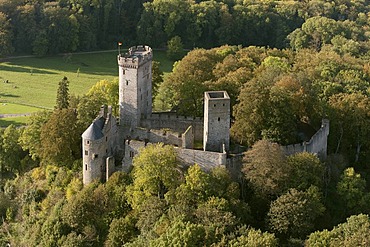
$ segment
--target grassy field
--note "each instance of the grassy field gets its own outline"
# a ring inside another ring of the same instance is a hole
[[[0,103],[0,113],[3,114],[14,114],[31,113],[40,110],[40,108],[24,105],[9,103]]]
[[[33,112],[39,109],[46,108],[52,109],[55,104],[56,94],[59,82],[65,75],[70,83],[70,94],[75,95],[81,95],[85,93],[97,82],[104,79],[111,80],[118,77],[117,55],[117,51],[106,51],[108,52],[77,54],[65,56],[59,56],[39,58],[13,58],[6,61],[0,62],[0,104],[8,103],[8,107],[0,107],[0,114],[21,113],[26,113]],[[167,59],[164,51],[154,51],[154,60],[161,61],[161,69],[165,72],[170,72],[172,69],[172,62]],[[24,108],[27,106],[31,108]]]

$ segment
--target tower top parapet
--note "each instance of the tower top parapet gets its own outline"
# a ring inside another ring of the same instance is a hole
[[[119,66],[125,67],[128,68],[137,68],[141,65],[147,62],[152,60],[152,50],[149,46],[145,46],[141,45],[139,46],[135,46],[131,47],[127,53],[118,55],[118,62]]]
[[[225,91],[206,91],[205,94],[205,99],[208,100],[213,100],[211,101],[216,100],[229,100],[230,98],[227,92]]]

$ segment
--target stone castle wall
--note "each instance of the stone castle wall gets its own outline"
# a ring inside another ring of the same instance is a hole
[[[282,146],[282,148],[286,155],[290,155],[301,152],[308,152],[317,154],[321,159],[325,159],[327,155],[327,140],[329,133],[329,120],[325,119],[323,119],[321,128],[313,135],[309,141],[301,143],[288,145],[286,146]]]
[[[180,147],[182,146],[182,142],[181,133],[179,133],[169,129],[152,129],[136,128],[134,132],[134,136],[132,136],[133,139],[138,140],[144,141],[152,143],[157,143],[161,142],[170,145],[172,145]]]
[[[131,140],[126,140],[125,143],[125,149],[124,147],[125,152],[124,159],[123,157],[122,164],[122,170],[126,172],[130,171],[130,170],[132,167],[132,163],[133,159],[139,152],[139,150],[147,145],[147,143],[143,141]]]
[[[233,178],[238,181],[240,180],[242,176],[244,176],[241,172],[243,164],[243,159],[244,155],[245,154],[242,153],[238,154],[230,155],[227,160],[226,167],[230,173]]]
[[[187,130],[182,134],[182,148],[185,148],[190,149],[194,148],[194,136],[193,127],[191,126],[189,126]]]
[[[194,135],[194,139],[198,141],[202,141],[203,137],[203,118],[198,117],[194,118],[195,117],[189,117],[179,116],[174,113],[166,112],[161,112],[159,113],[153,113],[146,119],[141,120],[142,127],[153,129],[157,129],[166,128],[171,129],[176,132],[183,133],[187,130],[189,126],[192,126]]]
[[[176,148],[177,155],[179,160],[184,166],[188,166],[192,165],[197,164],[205,171],[209,171],[216,166],[217,166],[221,165],[226,166],[227,160],[226,162],[227,157],[227,153],[222,153],[212,152],[200,150],[190,149]]]
[[[176,151],[179,162],[184,166],[188,166],[198,164],[203,170],[207,171],[211,170],[214,166],[222,165],[226,166],[227,162],[227,154],[225,153],[210,152],[201,150],[188,149],[180,148],[175,147],[175,151]],[[140,149],[145,147],[147,145],[152,145],[151,143],[147,143],[143,141],[132,140],[125,142],[125,156],[123,162],[123,170],[127,171],[131,170],[133,158],[139,153]]]

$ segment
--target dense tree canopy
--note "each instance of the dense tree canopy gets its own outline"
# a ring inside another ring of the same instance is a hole
[[[315,220],[320,216],[321,216],[325,209],[320,200],[320,196],[317,187],[312,187],[303,192],[292,189],[285,194],[279,197],[271,203],[271,206],[267,216],[270,229],[279,236],[283,235],[284,237],[304,238],[307,234],[311,232],[315,225]]]
[[[369,215],[360,214],[349,217],[345,223],[340,224],[330,231],[326,230],[315,232],[310,235],[307,241],[307,246],[315,246],[319,245],[332,246],[368,246],[370,243],[370,224]]]
[[[105,48],[114,48],[118,41],[123,41],[126,46],[143,43],[156,47],[165,47],[167,42],[178,36],[187,48],[202,47],[207,48],[226,44],[247,46],[254,45],[282,48],[291,45],[295,48],[312,47],[319,49],[325,44],[335,43],[339,49],[358,55],[361,50],[369,46],[365,43],[368,39],[365,33],[369,20],[368,16],[369,6],[364,0],[360,1],[282,1],[278,0],[257,2],[251,1],[227,0],[220,1],[212,0],[203,1],[157,0],[152,1],[144,0],[133,1],[125,0],[106,0],[102,1],[84,0],[26,1],[9,1],[5,0],[0,2],[0,27],[1,45],[0,56],[14,53],[33,53],[39,55],[89,50]],[[285,39],[289,34],[289,41]]]

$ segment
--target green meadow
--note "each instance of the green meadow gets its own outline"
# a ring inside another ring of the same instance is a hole
[[[1,104],[0,102],[0,113],[3,114],[14,114],[31,113],[40,110],[40,108],[30,106],[11,103],[2,102]]]
[[[55,104],[56,94],[59,82],[65,75],[70,82],[69,87],[70,95],[81,95],[87,93],[92,86],[99,81],[105,79],[110,81],[118,77],[117,55],[118,51],[104,51],[104,52],[73,54],[41,58],[33,57],[26,57],[12,58],[4,61],[0,61],[0,105],[0,114],[15,114],[30,113],[42,109],[52,109]],[[165,72],[171,72],[173,62],[167,59],[165,51],[154,51],[154,60],[161,62],[161,69]],[[14,117],[10,118],[2,119],[0,125],[7,126],[6,120],[11,123],[24,123],[27,117]]]

